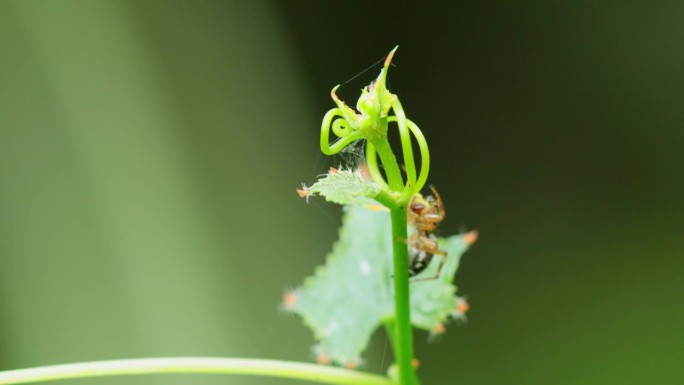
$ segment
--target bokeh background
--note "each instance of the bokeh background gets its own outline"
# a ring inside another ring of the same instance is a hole
[[[415,333],[423,384],[680,384],[684,376],[683,284],[684,220],[684,5],[681,1],[641,2],[455,2],[407,6],[392,3],[284,1],[7,1],[0,2],[0,369],[88,360],[151,356],[196,355],[255,357],[312,361],[312,336],[298,319],[277,310],[283,291],[300,283],[322,260],[336,236],[340,210],[315,199],[308,205],[293,192],[303,182],[310,183],[334,161],[320,155],[317,146],[320,119],[331,106],[330,87],[348,81],[400,44],[390,75],[391,89],[399,95],[409,117],[420,125],[431,144],[433,165],[429,181],[439,187],[447,206],[444,234],[477,228],[482,238],[465,257],[456,281],[471,303],[468,325],[451,325],[440,340],[428,343],[426,333]],[[255,378],[181,375],[80,380],[84,384],[289,384],[295,381]],[[378,334],[366,356],[366,371],[386,371],[385,336]],[[377,65],[340,89],[344,99],[354,102],[361,87],[379,73]]]

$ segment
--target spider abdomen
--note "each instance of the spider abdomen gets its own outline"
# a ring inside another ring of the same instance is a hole
[[[417,275],[427,268],[433,257],[435,255],[424,250],[417,249],[411,248],[409,256],[409,277],[413,277]]]

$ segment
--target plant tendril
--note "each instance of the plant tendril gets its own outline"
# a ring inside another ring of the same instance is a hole
[[[366,162],[371,178],[388,194],[395,193],[397,206],[404,207],[415,193],[419,192],[426,183],[430,165],[428,145],[419,127],[408,119],[397,96],[389,92],[385,86],[387,72],[396,48],[388,56],[381,72],[376,81],[364,89],[355,110],[343,103],[336,95],[337,86],[332,89],[331,96],[338,107],[330,110],[324,117],[321,128],[320,146],[323,153],[327,155],[334,155],[356,140],[366,139]],[[387,129],[390,122],[397,124],[402,150],[403,163],[406,174],[405,181],[402,176],[387,137]],[[417,142],[420,153],[420,170],[416,168],[412,140]],[[330,145],[330,130],[337,139]],[[384,168],[387,180],[380,170],[380,164]]]

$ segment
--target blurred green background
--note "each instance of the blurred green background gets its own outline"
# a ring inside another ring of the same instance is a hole
[[[431,144],[433,164],[430,180],[442,193],[449,214],[441,230],[447,234],[476,227],[481,240],[465,257],[456,281],[472,305],[467,326],[451,325],[440,341],[428,343],[425,333],[415,333],[423,384],[678,384],[684,380],[684,287],[682,273],[684,210],[684,2],[636,2],[450,2],[444,6],[290,1],[0,1],[0,369],[88,360],[151,356],[206,355],[312,360],[312,338],[299,319],[278,311],[281,294],[313,271],[335,240],[340,210],[315,199],[308,205],[293,192],[300,182],[310,183],[332,163],[317,150],[319,121],[332,104],[328,92],[382,58],[396,43],[400,45],[390,76],[391,89],[399,95],[409,117],[420,125]],[[217,376],[151,376],[77,381],[86,384],[289,384],[295,381]],[[365,370],[386,370],[385,337],[379,333],[367,355]],[[360,88],[377,75],[377,66],[342,87],[341,96],[353,103]]]

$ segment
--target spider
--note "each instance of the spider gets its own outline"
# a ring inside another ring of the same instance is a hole
[[[422,278],[415,281],[436,279],[439,278],[442,269],[447,259],[447,255],[446,251],[439,249],[437,237],[433,234],[437,227],[445,218],[445,212],[441,198],[434,186],[429,186],[434,195],[425,197],[420,194],[414,195],[410,201],[407,208],[407,215],[408,223],[413,226],[414,230],[409,239],[409,276],[414,277],[427,268],[435,254],[442,258],[435,274],[435,276]]]

